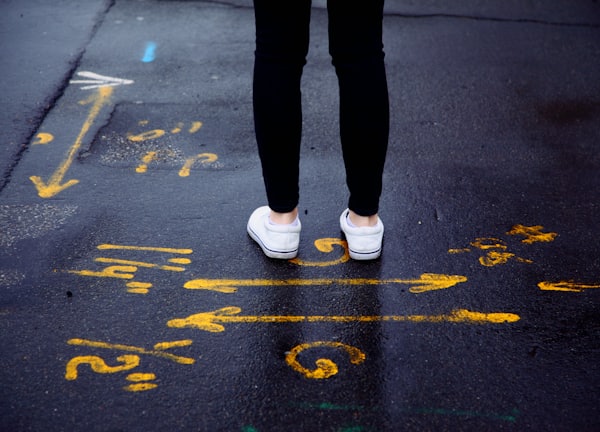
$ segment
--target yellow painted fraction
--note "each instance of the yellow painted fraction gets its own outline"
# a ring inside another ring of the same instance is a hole
[[[140,362],[140,357],[136,355],[125,355],[117,357],[117,360],[123,364],[115,366],[108,366],[102,358],[97,356],[79,356],[72,359],[67,363],[65,377],[68,380],[76,380],[78,376],[78,366],[81,364],[89,364],[91,368],[94,372],[104,374],[115,373],[132,369],[138,366]]]
[[[398,322],[429,323],[439,323],[444,322],[474,324],[495,324],[514,323],[520,319],[519,315],[508,313],[486,313],[471,311],[464,309],[457,309],[448,314],[436,315],[399,315],[377,316],[313,316],[265,315],[247,316],[239,315],[242,311],[240,307],[230,306],[215,311],[195,314],[186,318],[169,320],[167,326],[174,328],[194,328],[210,332],[225,332],[224,324],[230,323],[234,324],[279,323],[341,323]]]

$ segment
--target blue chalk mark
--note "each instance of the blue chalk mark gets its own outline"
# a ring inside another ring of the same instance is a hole
[[[142,62],[147,63],[154,61],[156,56],[156,52],[157,44],[154,42],[148,42],[145,49],[144,54],[141,60]]]

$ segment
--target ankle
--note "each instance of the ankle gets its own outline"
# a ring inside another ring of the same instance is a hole
[[[272,223],[277,224],[285,225],[294,223],[298,217],[298,208],[296,208],[290,212],[282,213],[276,212],[272,210],[270,212],[269,218]]]
[[[349,220],[354,226],[359,227],[367,227],[367,226],[371,227],[377,225],[378,219],[378,215],[376,214],[368,216],[362,216],[357,214],[351,210],[349,212]]]

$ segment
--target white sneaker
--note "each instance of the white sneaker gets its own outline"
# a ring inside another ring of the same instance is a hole
[[[291,259],[296,257],[298,252],[301,225],[299,219],[297,224],[284,225],[278,224],[274,224],[269,221],[270,208],[267,205],[256,209],[250,217],[247,226],[247,231],[251,238],[256,241],[263,251],[265,255],[271,258],[284,259]]]
[[[372,260],[377,258],[381,255],[384,229],[383,223],[379,217],[376,226],[353,227],[348,224],[348,219],[349,210],[345,209],[340,216],[340,226],[345,235],[348,244],[349,254],[352,259],[359,260]]]

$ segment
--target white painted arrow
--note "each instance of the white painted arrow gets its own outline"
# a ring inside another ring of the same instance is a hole
[[[98,74],[93,72],[85,71],[77,72],[77,76],[89,79],[75,80],[71,80],[69,84],[87,84],[81,87],[82,90],[96,89],[96,88],[116,86],[133,84],[135,82],[133,80],[111,77]]]

